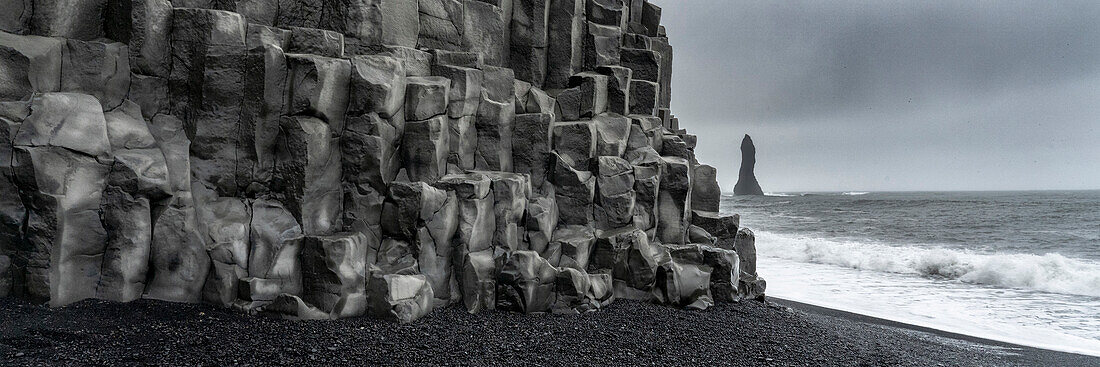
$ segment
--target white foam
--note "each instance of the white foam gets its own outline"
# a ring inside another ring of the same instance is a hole
[[[1022,254],[986,254],[954,249],[936,249],[891,245],[862,241],[848,241],[757,231],[759,253],[763,256],[772,256],[800,262],[827,264],[855,269],[913,275],[956,281],[971,284],[1008,288],[1019,288],[1054,293],[1095,297],[1100,297],[1100,264],[1080,259],[1073,259],[1054,253],[1042,255]]]

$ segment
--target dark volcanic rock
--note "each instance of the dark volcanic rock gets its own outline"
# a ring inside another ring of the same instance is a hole
[[[737,195],[763,195],[763,192],[755,176],[754,171],[756,160],[756,150],[751,138],[749,135],[745,135],[741,145],[742,158],[742,162],[739,173],[739,179],[733,192]]]

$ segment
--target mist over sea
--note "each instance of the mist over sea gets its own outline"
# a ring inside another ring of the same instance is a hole
[[[767,279],[769,295],[948,331],[1045,348],[1100,355],[1100,191],[1045,191],[1037,192],[776,193],[761,197],[722,196],[722,212],[741,214],[741,225],[756,232],[760,273]]]

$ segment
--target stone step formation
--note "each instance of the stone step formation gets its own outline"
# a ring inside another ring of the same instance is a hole
[[[125,302],[141,298],[213,304],[294,318],[381,317],[410,322],[440,307],[459,304],[471,312],[495,309],[571,313],[599,309],[620,297],[694,308],[763,296],[765,281],[756,275],[753,232],[738,228],[739,217],[717,215],[720,194],[715,169],[695,160],[696,137],[682,130],[670,110],[673,53],[660,21],[661,8],[642,0],[73,0],[9,0],[0,5],[0,166],[0,293],[60,306],[90,298]]]

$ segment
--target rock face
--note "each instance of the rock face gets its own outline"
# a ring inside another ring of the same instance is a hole
[[[763,195],[763,192],[755,176],[754,171],[756,160],[756,150],[750,135],[745,135],[740,147],[742,154],[742,161],[739,172],[739,178],[734,190],[735,195]]]
[[[0,294],[63,306],[89,297],[124,302],[145,298],[182,302],[204,302],[245,311],[302,319],[370,316],[410,322],[444,306],[461,305],[471,312],[500,309],[529,313],[579,313],[606,307],[617,298],[644,299],[689,309],[762,296],[765,282],[755,273],[755,240],[750,231],[738,228],[738,217],[717,214],[720,195],[715,169],[695,159],[696,137],[685,132],[670,111],[672,50],[660,21],[660,8],[643,0],[273,0],[223,1],[185,0],[14,0],[0,22]],[[760,193],[752,173],[753,148],[747,136],[742,180]]]

